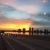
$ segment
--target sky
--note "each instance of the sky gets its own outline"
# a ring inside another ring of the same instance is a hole
[[[2,14],[3,14],[7,17],[3,17],[1,18],[0,16],[1,21],[0,19],[0,22],[5,21],[9,20],[8,21],[11,19],[13,22],[15,18],[16,19],[31,19],[33,24],[34,26],[34,24],[37,25],[42,26],[46,26],[50,27],[50,0],[0,0],[0,12],[2,12]]]

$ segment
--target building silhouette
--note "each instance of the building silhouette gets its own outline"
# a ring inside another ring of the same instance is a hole
[[[41,36],[43,32],[45,34],[43,35],[48,35],[50,32],[50,31],[47,30],[49,29],[39,30],[41,29],[36,29],[29,27],[29,30],[24,29],[26,28],[15,30],[0,30],[0,34],[6,32],[16,32],[21,33],[22,32],[24,36],[26,32],[28,32],[30,36],[31,34],[33,37],[34,33],[37,35],[40,33]]]

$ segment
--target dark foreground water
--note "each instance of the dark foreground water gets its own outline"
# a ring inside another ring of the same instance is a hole
[[[1,47],[0,48],[0,50],[50,50],[50,36],[42,34],[42,35],[37,34],[39,35],[36,34],[32,36],[33,35],[29,35],[29,33],[24,33],[26,34],[20,33],[13,33],[9,32],[11,33],[6,33],[2,34],[1,32],[0,39],[1,39],[0,42],[0,46],[3,46]]]

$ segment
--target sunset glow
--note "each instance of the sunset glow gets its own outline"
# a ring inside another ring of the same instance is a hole
[[[30,29],[28,28],[31,27],[32,21],[24,20],[18,20],[15,22],[6,22],[8,23],[4,22],[6,23],[1,23],[0,25],[0,29],[1,29],[8,30],[6,29],[11,30],[21,29],[25,28],[26,30]]]

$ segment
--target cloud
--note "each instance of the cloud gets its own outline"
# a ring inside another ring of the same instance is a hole
[[[30,17],[30,15],[27,14],[27,13],[31,13],[31,14],[37,14],[40,10],[42,10],[41,12],[44,10],[45,11],[47,10],[48,13],[50,7],[47,5],[47,6],[44,6],[44,4],[43,3],[44,1],[41,0],[24,0],[23,3],[22,2],[20,3],[21,0],[1,0],[0,3],[5,5],[9,5],[8,8],[6,8],[4,12],[6,12],[6,14],[7,16],[10,17],[10,16],[14,18],[18,18],[19,19],[20,18],[21,19],[21,16],[22,16],[22,18],[25,18],[26,19]],[[37,16],[35,17],[35,16],[33,16],[33,23],[35,23],[36,25],[46,25],[46,26],[49,26],[50,25],[50,17],[46,16],[45,18],[44,16]],[[10,19],[7,18],[7,17],[2,17],[2,19],[0,19],[2,21],[4,22],[4,21],[9,21]],[[9,9],[9,6],[12,7],[11,9]],[[14,8],[16,9],[13,11]],[[10,20],[13,21],[13,19]],[[42,7],[44,7],[43,9]],[[47,0],[46,1],[48,2]],[[24,12],[22,13],[22,12]],[[19,14],[21,14],[19,15]],[[18,16],[16,17],[16,16]],[[29,2],[28,2],[29,1]],[[31,1],[31,2],[30,2]],[[25,3],[24,2],[25,2]],[[27,3],[26,2],[27,2]],[[42,6],[41,6],[42,5]],[[40,6],[40,7],[39,6]],[[48,6],[48,7],[47,6]],[[13,9],[12,9],[13,8]],[[41,9],[40,9],[41,8]],[[11,10],[11,11],[10,10]],[[9,15],[9,16],[8,16]],[[0,17],[1,18],[1,17]],[[4,18],[4,19],[3,18]]]
[[[17,0],[1,0],[0,3],[1,4],[12,5],[10,6],[15,5],[15,2]]]
[[[0,11],[0,22],[8,22],[10,20],[2,14],[1,13]]]
[[[14,19],[6,17],[3,13],[0,12],[0,21],[1,23],[8,22],[14,21]]]
[[[44,3],[45,4],[46,2],[47,4],[49,0],[41,0],[43,4]]]
[[[41,2],[46,2],[47,0],[46,1],[42,0],[16,0],[17,4],[22,5],[36,5],[34,4],[39,5],[43,3]]]
[[[15,11],[16,9],[11,6],[3,4],[0,4],[0,11]]]
[[[22,11],[29,13],[35,14],[35,13],[39,12],[42,7],[44,6],[43,2],[49,2],[49,0],[1,0],[0,3],[3,4],[8,5],[13,7],[17,10]],[[40,7],[41,7],[41,8],[40,8]]]
[[[0,9],[4,14],[5,16],[9,18],[20,19],[26,19],[30,17],[30,15],[24,12],[18,11],[13,7],[12,7],[8,5],[0,4]]]
[[[46,26],[50,26],[50,19],[49,15],[45,16],[46,15],[39,15],[41,16],[38,15],[36,16],[32,16],[33,18],[32,17],[33,23],[34,24],[35,22],[35,25]]]
[[[20,11],[24,11],[23,12],[35,14],[38,13],[38,6],[34,5],[25,5],[27,6],[21,5],[23,6],[19,5],[18,5],[16,9]]]
[[[16,10],[23,11],[29,13],[37,13],[39,7],[36,5],[34,5],[30,3],[30,5],[24,4],[26,5],[22,4],[23,5],[19,4],[17,3],[19,3],[18,0],[2,0],[1,3],[7,5],[14,7]],[[31,0],[30,1],[32,2],[33,1],[35,0],[33,0],[31,1]]]

